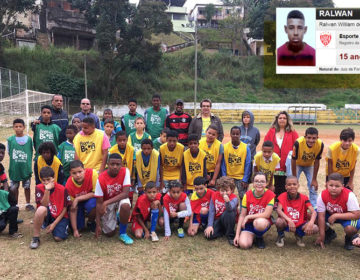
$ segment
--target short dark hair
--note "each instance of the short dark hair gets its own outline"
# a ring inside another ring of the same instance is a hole
[[[18,123],[19,125],[19,123],[23,125],[24,127],[25,125],[25,123],[23,119],[18,118],[19,119],[15,119],[13,122],[13,126],[14,125]]]
[[[2,143],[0,143],[0,150],[6,150],[6,148],[4,144]]]
[[[157,93],[153,94],[152,99],[152,100],[156,98],[160,99],[161,101],[161,98],[160,94]]]
[[[86,123],[90,125],[95,126],[95,120],[93,118],[89,117],[85,117],[82,121],[84,123]]]
[[[332,173],[328,176],[328,180],[326,181],[328,181],[332,180],[342,182],[340,183],[344,184],[344,178],[341,174],[337,173]]]
[[[289,12],[287,18],[288,19],[300,19],[305,20],[304,15],[301,11],[297,10],[293,10]]]
[[[71,170],[75,168],[81,167],[84,168],[84,167],[83,163],[79,160],[74,160],[70,162],[69,166],[69,170]]]
[[[227,176],[223,176],[216,181],[216,185],[218,190],[223,189],[225,189],[230,188],[233,192],[235,188],[235,182],[233,178]]]
[[[122,160],[122,159],[121,155],[117,153],[112,153],[114,154],[110,154],[108,158],[108,162],[109,161],[112,159],[118,159]]]
[[[269,147],[274,148],[274,144],[269,140],[265,141],[264,140],[262,147]]]
[[[42,153],[46,151],[50,151],[50,152],[52,155],[53,158],[56,154],[56,150],[55,145],[51,142],[44,142],[42,143],[41,143],[38,149],[38,153],[41,155]]]
[[[173,137],[178,138],[178,134],[177,131],[173,130],[168,130],[166,134],[166,138]]]
[[[171,189],[176,187],[183,188],[183,186],[180,182],[176,180],[172,180],[169,184],[169,188],[171,191]]]
[[[48,105],[45,105],[41,106],[41,112],[45,109],[49,109],[51,112],[51,107]]]
[[[318,135],[318,130],[314,127],[311,127],[307,128],[305,132],[305,136],[310,135]]]
[[[193,186],[205,185],[206,183],[206,179],[203,177],[199,176],[195,178],[193,184],[195,185]]]
[[[145,186],[145,190],[149,190],[155,188],[156,188],[156,186],[155,182],[151,181],[149,181]]]
[[[297,182],[299,182],[298,178],[296,176],[290,175],[286,177],[286,181],[285,181],[287,185],[288,180],[292,179],[296,179]]]
[[[162,128],[161,134],[166,134],[167,135],[170,131],[171,130],[167,127],[166,126],[163,130]]]
[[[141,146],[142,148],[142,146],[147,144],[151,145],[152,149],[153,147],[153,142],[149,139],[144,139],[143,141],[142,139]]]
[[[355,133],[353,129],[349,127],[350,128],[343,129],[340,134],[340,140],[344,140],[345,141],[351,138],[351,139],[355,140]]]
[[[267,183],[268,179],[265,173],[264,173],[260,171],[258,172],[256,172],[253,177],[253,183],[256,176],[264,176]]]
[[[115,124],[113,119],[109,118],[107,118],[104,122],[104,126],[109,123],[113,125],[115,128]]]
[[[135,98],[131,98],[129,99],[128,100],[128,104],[132,102],[137,104],[137,100]]]
[[[47,166],[43,167],[42,167],[39,174],[40,179],[50,178],[54,178],[55,174],[53,169],[51,167]]]
[[[115,140],[116,139],[121,136],[127,136],[126,133],[126,131],[122,130],[120,131],[118,131],[115,136]]]
[[[60,94],[54,94],[52,97],[52,102],[54,100],[55,96],[59,96],[63,98],[64,97]]]
[[[190,143],[190,141],[194,141],[199,142],[198,136],[195,134],[190,134],[188,138],[188,143]]]
[[[212,103],[210,99],[208,98],[204,98],[206,99],[201,100],[200,105],[201,108],[203,104],[203,102],[207,102],[210,103],[210,107],[212,107]]]
[[[218,127],[214,124],[210,124],[206,130],[207,131],[210,129],[215,130],[218,134]]]
[[[72,125],[68,125],[66,128],[66,130],[69,130],[67,129],[72,130],[76,133],[78,132],[78,128],[74,125],[70,124]]]
[[[241,130],[239,126],[233,126],[232,128],[231,126],[230,133],[231,134],[233,130],[239,130],[241,135]]]

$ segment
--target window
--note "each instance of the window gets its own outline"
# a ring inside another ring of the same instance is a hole
[[[173,20],[186,20],[185,15],[183,14],[173,14]]]

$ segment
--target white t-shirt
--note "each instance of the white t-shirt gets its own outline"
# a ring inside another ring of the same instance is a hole
[[[359,204],[357,199],[354,193],[350,191],[349,195],[347,203],[346,202],[347,209],[350,213],[352,211],[356,211],[360,210]],[[326,206],[323,201],[321,195],[319,195],[317,201],[317,212],[322,213],[322,212],[326,212]]]

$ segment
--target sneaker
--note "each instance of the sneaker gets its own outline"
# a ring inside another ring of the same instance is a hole
[[[234,243],[234,239],[233,238],[229,238],[228,241],[228,242],[231,246],[235,246]]]
[[[285,237],[284,233],[278,233],[278,236],[275,244],[276,244],[277,247],[283,247],[284,245],[284,237]]]
[[[92,222],[87,222],[87,227],[90,231],[91,233],[95,233],[96,227],[96,222],[94,221]]]
[[[352,243],[352,237],[350,237],[346,235],[345,236],[345,241],[344,248],[347,250],[353,250],[354,248],[354,247]]]
[[[178,237],[180,238],[184,238],[184,232],[183,228],[178,228],[177,232],[178,230]]]
[[[151,232],[151,238],[152,242],[158,242],[159,240],[159,239],[155,231]]]
[[[17,238],[22,238],[23,236],[23,234],[18,232],[14,232],[16,233],[10,234],[10,238],[11,237],[16,239]]]
[[[40,243],[40,239],[37,237],[38,238],[34,237],[33,238],[31,242],[30,247],[32,249],[37,249],[39,247]]]
[[[336,232],[331,228],[329,227],[325,232],[325,237],[324,244],[330,244],[332,240],[336,238],[337,236]]]
[[[126,233],[124,234],[119,235],[119,240],[123,242],[125,245],[129,245],[133,244],[133,241]]]
[[[303,242],[303,238],[299,236],[296,235],[296,244],[300,247],[305,247],[305,243]]]
[[[27,212],[28,211],[35,211],[35,209],[33,205],[29,204],[27,204],[25,208]]]
[[[259,249],[264,249],[266,246],[263,238],[261,237],[255,237],[255,241],[256,245]]]
[[[24,222],[23,219],[17,219],[17,224],[20,224]]]

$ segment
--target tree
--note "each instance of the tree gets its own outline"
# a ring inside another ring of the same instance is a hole
[[[216,14],[217,10],[213,4],[210,4],[206,5],[204,10],[205,16],[207,23],[210,23],[211,25],[211,20],[215,14]]]
[[[31,11],[35,11],[36,9],[35,0],[9,0],[5,1],[1,1],[0,10],[0,64],[4,67],[4,61],[2,58],[3,49],[2,48],[4,37],[15,30],[17,28],[25,28],[18,19],[19,14],[26,14]]]

